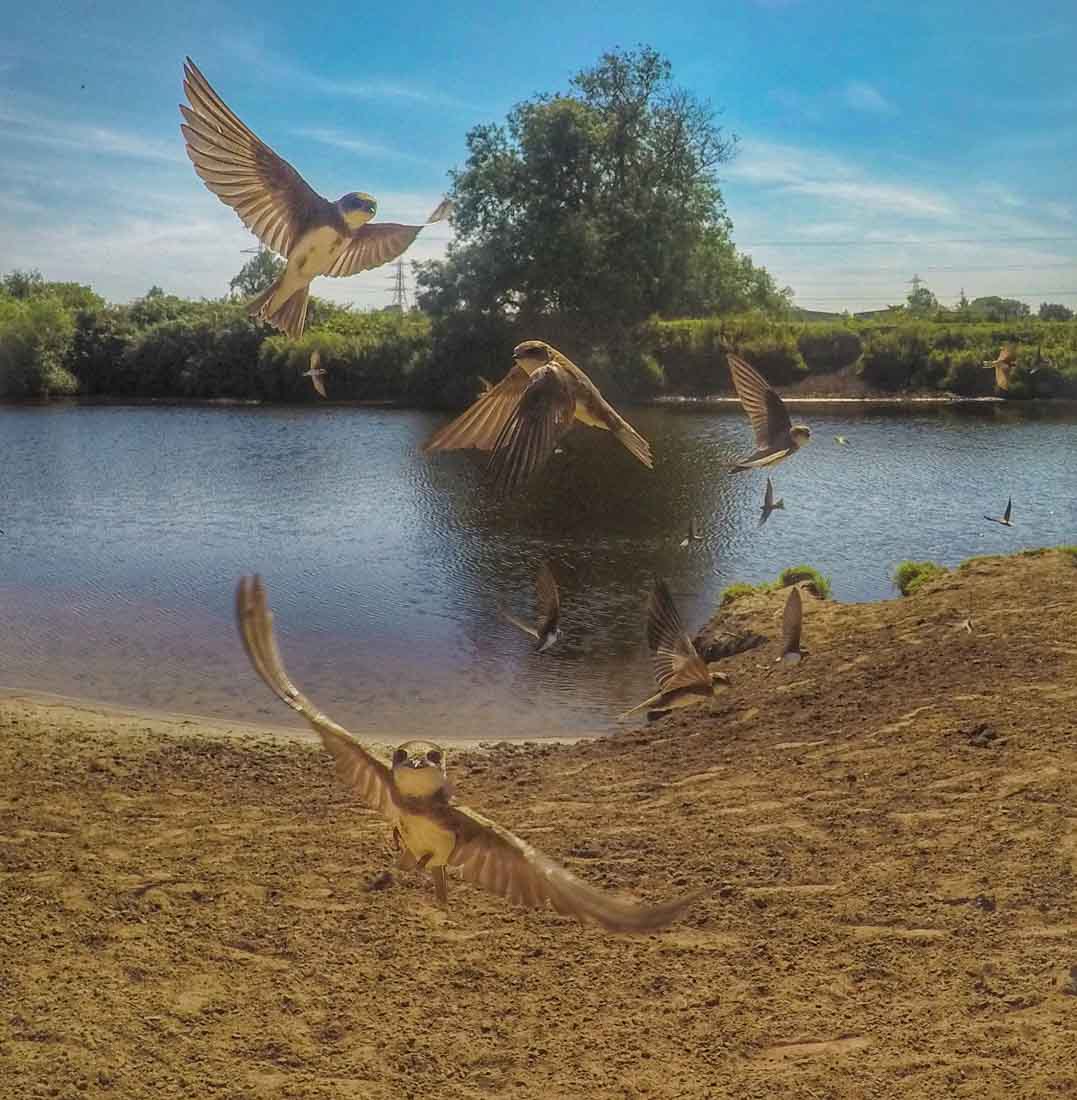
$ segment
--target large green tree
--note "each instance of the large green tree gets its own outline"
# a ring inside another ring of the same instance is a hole
[[[265,248],[260,249],[245,263],[235,277],[230,280],[230,290],[233,296],[244,297],[252,297],[268,288],[284,269],[285,265],[273,252]]]
[[[627,328],[653,314],[678,315],[707,313],[722,305],[782,304],[783,299],[767,275],[737,256],[729,240],[730,226],[714,171],[734,154],[735,138],[722,132],[710,107],[673,83],[669,61],[645,45],[635,50],[606,52],[595,67],[576,74],[567,93],[543,94],[516,106],[503,124],[480,125],[468,133],[466,166],[452,174],[455,236],[446,260],[422,265],[419,277],[421,305],[438,316],[460,310],[476,316],[511,317],[523,324],[553,316],[582,333],[598,336]]]

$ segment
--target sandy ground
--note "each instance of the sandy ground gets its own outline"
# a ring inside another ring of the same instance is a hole
[[[864,606],[806,602],[805,662],[776,672],[772,666],[781,596],[756,597],[745,612],[771,642],[723,662],[735,683],[714,705],[598,742],[455,750],[450,761],[461,796],[597,883],[655,900],[702,883],[713,892],[669,931],[634,939],[614,937],[549,914],[524,913],[459,882],[446,915],[422,875],[395,873],[388,886],[377,882],[390,860],[386,828],[337,784],[328,757],[308,742],[183,721],[8,699],[0,702],[0,1097],[484,1098],[489,1097],[986,1098],[1077,1097],[1077,562],[1057,552],[975,564],[906,599]]]

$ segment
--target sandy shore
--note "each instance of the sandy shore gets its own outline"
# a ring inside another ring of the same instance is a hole
[[[390,862],[387,829],[337,782],[327,756],[289,731],[116,711],[63,699],[0,698],[0,1097],[473,1098],[485,1097],[1052,1098],[1077,1095],[1077,565],[1071,554],[986,559],[931,583],[912,598],[865,605],[806,604],[804,663],[776,672],[773,659],[781,596],[753,597],[737,611],[771,641],[724,662],[734,684],[714,705],[601,741],[452,749],[450,763],[460,796],[600,885],[654,900],[705,885],[712,893],[668,932],[620,939],[546,913],[524,913],[458,882],[445,914],[418,873],[378,879]]]

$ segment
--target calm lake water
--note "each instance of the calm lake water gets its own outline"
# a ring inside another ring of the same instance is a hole
[[[579,428],[522,499],[499,505],[484,492],[481,465],[467,452],[424,458],[417,448],[443,416],[415,411],[324,407],[293,409],[157,407],[0,407],[0,685],[252,722],[290,724],[290,716],[249,669],[232,620],[233,590],[240,573],[259,571],[266,579],[285,661],[293,677],[322,708],[357,732],[376,738],[554,736],[609,731],[615,715],[654,690],[644,639],[644,600],[653,574],[668,578],[690,630],[707,618],[725,584],[771,579],[785,566],[807,561],[831,576],[837,599],[868,600],[894,596],[888,574],[904,557],[956,563],[967,556],[1077,540],[1077,412],[982,405],[894,409],[814,405],[796,411],[814,430],[812,445],[773,472],[787,509],[756,527],[766,474],[726,472],[730,461],[752,449],[747,420],[735,407],[650,407],[624,410],[653,446],[657,468],[648,472],[606,434]],[[499,599],[530,616],[535,568],[545,556],[562,584],[564,642],[542,656],[496,613]],[[691,514],[701,517],[706,538],[688,551],[678,546]],[[1012,493],[1015,529],[985,523],[982,514],[1000,515]]]

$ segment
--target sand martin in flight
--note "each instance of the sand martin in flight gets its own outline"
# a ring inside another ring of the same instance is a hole
[[[345,276],[380,266],[404,253],[424,226],[389,223],[366,225],[376,214],[377,200],[365,192],[349,192],[333,203],[316,193],[287,161],[283,160],[237,118],[188,57],[184,67],[184,88],[190,105],[180,104],[187,154],[207,188],[235,210],[245,225],[270,249],[286,258],[286,268],[273,284],[249,303],[249,312],[295,338],[304,331],[310,283],[318,275]],[[445,199],[429,217],[427,224],[447,217],[450,204]]]
[[[321,360],[319,351],[316,349],[311,354],[309,364],[309,369],[303,373],[303,377],[310,377],[314,389],[321,397],[326,398],[327,394],[324,384],[324,378],[327,372],[320,365]]]
[[[655,676],[661,691],[621,714],[620,719],[646,707],[657,717],[670,710],[698,704],[716,696],[719,688],[730,686],[729,678],[722,673],[710,671],[684,628],[666,582],[656,578],[649,602],[647,629],[648,643],[652,654]]]
[[[612,432],[639,461],[649,468],[654,465],[649,444],[605,400],[586,374],[566,357],[543,341],[531,340],[518,344],[513,353],[514,367],[497,385],[482,393],[469,409],[429,438],[422,449],[426,452],[473,447],[492,452],[490,462],[498,492],[510,493],[547,462],[560,441],[576,422]]]
[[[238,584],[236,611],[241,637],[254,668],[274,693],[312,726],[335,761],[338,774],[365,804],[390,821],[405,865],[430,871],[439,903],[447,904],[447,870],[457,870],[465,879],[520,906],[539,909],[547,907],[616,932],[652,932],[668,925],[706,891],[650,907],[621,899],[591,885],[493,821],[456,802],[447,777],[444,751],[431,741],[411,740],[399,745],[388,763],[369,751],[359,741],[317,709],[290,680],[278,653],[263,583],[258,577],[243,577]]]
[[[559,589],[548,563],[543,563],[536,576],[536,625],[532,626],[511,614],[503,606],[500,610],[502,616],[513,625],[536,640],[536,652],[543,652],[552,647],[561,637],[562,633],[559,626],[560,612]]]
[[[1012,497],[1008,499],[1007,507],[1002,517],[993,517],[984,515],[985,520],[1009,527],[1013,527],[1014,525],[1011,519],[1012,509]]]
[[[771,479],[768,477],[766,483],[765,495],[763,504],[760,509],[761,515],[759,522],[760,527],[766,522],[772,512],[779,509],[784,510],[784,500],[779,498],[778,502],[774,500],[774,492]]]
[[[811,430],[805,425],[792,426],[782,399],[756,370],[742,359],[731,353],[727,353],[731,374],[738,397],[749,417],[756,439],[756,451],[738,462],[732,469],[741,470],[772,465],[791,455],[810,440]]]

